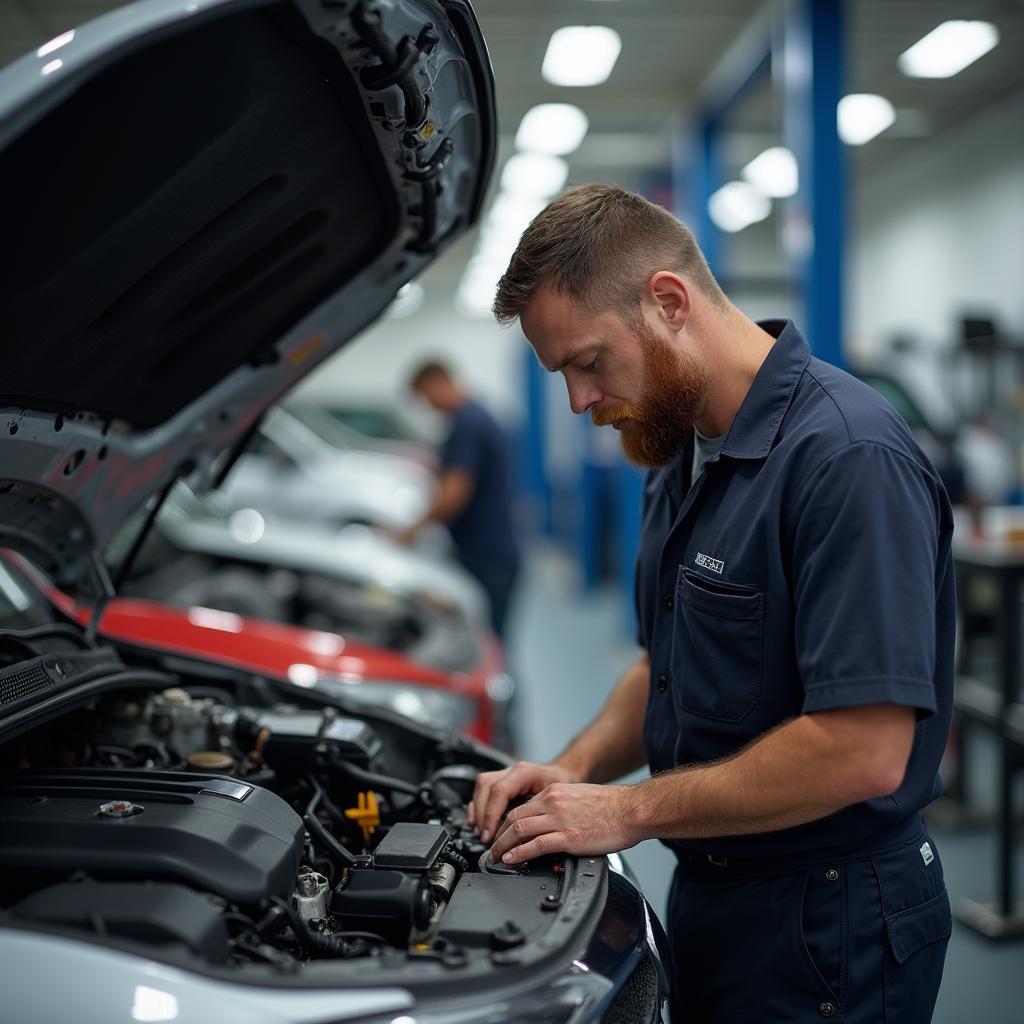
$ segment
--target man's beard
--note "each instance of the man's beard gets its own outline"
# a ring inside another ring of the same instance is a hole
[[[644,320],[632,328],[643,348],[642,396],[635,405],[625,405],[591,414],[596,425],[603,425],[626,419],[631,421],[628,429],[621,431],[621,444],[627,460],[642,468],[657,468],[670,464],[688,443],[707,391],[707,375],[704,367],[688,352],[675,352]]]

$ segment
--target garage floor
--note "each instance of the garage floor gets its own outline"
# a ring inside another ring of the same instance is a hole
[[[571,565],[559,552],[538,546],[528,560],[510,627],[509,663],[519,682],[517,714],[520,725],[520,757],[540,761],[554,756],[601,707],[614,680],[636,655],[626,632],[619,595],[612,587],[586,596],[578,593]],[[934,1024],[962,1024],[968,1020],[989,1024],[1019,1024],[1024,1015],[1024,941],[995,947],[957,925],[950,943]],[[990,830],[950,833],[933,829],[944,862],[947,884],[954,903],[962,896],[989,897],[994,893],[995,850]],[[628,858],[658,915],[664,914],[673,857],[656,842],[648,842],[629,852]],[[1024,855],[1022,859],[1019,891],[1024,891]],[[982,772],[975,770],[974,777],[981,782]]]

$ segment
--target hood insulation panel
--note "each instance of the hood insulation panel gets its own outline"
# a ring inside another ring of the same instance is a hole
[[[128,55],[84,84],[73,97],[36,124],[0,156],[0,193],[5,200],[0,299],[4,372],[0,403],[61,412],[88,411],[144,429],[161,423],[239,366],[272,358],[272,345],[301,317],[373,260],[394,237],[399,217],[395,194],[350,73],[332,47],[310,33],[293,9],[280,5],[226,16]]]

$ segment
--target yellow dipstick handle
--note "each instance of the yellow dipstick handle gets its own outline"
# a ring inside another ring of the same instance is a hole
[[[376,794],[372,791],[358,793],[358,804],[355,808],[345,809],[345,816],[359,825],[363,832],[364,842],[369,843],[375,830],[380,824],[380,814]]]

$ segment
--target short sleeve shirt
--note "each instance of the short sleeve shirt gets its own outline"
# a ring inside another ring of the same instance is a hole
[[[513,499],[509,452],[505,436],[493,417],[476,402],[468,401],[452,415],[451,430],[442,448],[440,458],[442,469],[463,469],[474,481],[474,489],[468,505],[448,525],[460,558],[470,569],[478,572],[494,566],[514,564],[518,559],[518,548],[512,517]]]
[[[917,734],[903,784],[892,796],[868,800],[806,825],[770,833],[710,840],[672,841],[672,848],[738,857],[855,848],[907,820],[941,792],[937,771],[948,733],[952,702],[955,601],[951,554],[952,514],[941,480],[898,413],[866,384],[811,356],[807,344],[788,320],[761,323],[776,339],[717,453],[706,461],[691,488],[692,443],[669,467],[648,474],[636,575],[638,639],[650,656],[650,688],[643,734],[652,771],[729,756],[779,723],[804,713],[886,703],[915,708]]]

